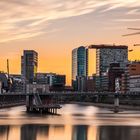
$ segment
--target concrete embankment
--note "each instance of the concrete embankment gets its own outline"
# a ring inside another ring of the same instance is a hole
[[[114,108],[114,104],[110,104],[98,103],[82,102],[72,102],[70,103],[76,104],[85,105],[90,106],[88,105],[95,106],[100,108],[104,108],[111,109],[113,110]],[[131,110],[140,111],[140,106],[126,105],[120,105],[119,108],[121,110]]]
[[[18,103],[8,104],[2,104],[0,105],[0,109],[13,107],[18,106],[26,105],[25,104],[25,102],[20,102],[22,103]]]

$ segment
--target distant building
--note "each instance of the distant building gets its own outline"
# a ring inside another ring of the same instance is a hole
[[[48,84],[50,88],[51,91],[61,91],[65,90],[66,78],[66,76],[65,75],[61,75],[54,73],[38,73],[37,72],[36,77],[37,84]]]
[[[125,92],[129,91],[132,92],[136,92],[140,91],[140,61],[132,61],[130,62],[129,62],[126,74],[127,79],[125,81],[125,87],[127,87],[127,90],[126,88]]]
[[[95,82],[96,87],[96,91],[104,91],[115,92],[116,86],[116,79],[119,79],[119,83],[121,88],[121,84],[122,74],[124,74],[124,69],[120,68],[120,64],[118,63],[111,63],[109,67],[106,72],[102,73],[102,76],[96,76],[95,79],[96,79]],[[120,90],[121,92],[121,89]]]
[[[125,93],[130,91],[131,92],[133,91],[134,92],[138,91],[140,85],[139,84],[140,66],[140,61],[130,61],[127,66],[127,70],[125,72],[122,76],[122,92]]]
[[[50,73],[49,75],[48,73],[48,83],[50,86],[50,90],[53,91],[64,91],[65,89],[66,80],[66,76],[64,75],[62,75]]]
[[[89,91],[91,92],[96,91],[96,77],[94,76],[89,76],[88,78],[87,76],[86,83],[86,91],[90,92]]]
[[[27,83],[32,83],[36,81],[36,76],[38,64],[38,53],[36,51],[32,50],[24,50],[23,56],[21,56],[21,73],[24,80],[26,80]]]
[[[39,84],[49,84],[48,79],[48,73],[36,73],[36,82]]]
[[[84,46],[80,46],[82,47],[77,48],[72,51],[72,85],[74,89],[74,90],[78,90],[78,84],[77,86],[78,82],[77,84],[77,78],[80,79],[77,77],[87,77],[88,75],[88,48],[87,50]]]
[[[11,90],[12,84],[12,79],[9,77],[7,73],[1,72],[0,73],[0,81],[2,85],[2,90],[7,92]]]
[[[113,63],[109,65],[111,66],[110,67],[108,71],[109,85],[108,90],[111,92],[115,92],[115,87],[116,89],[115,84],[116,79],[119,79],[120,84],[120,88],[122,83],[121,82],[122,74],[124,74],[124,72],[125,72],[123,68],[120,67],[120,63]],[[121,92],[121,89],[120,90]]]
[[[48,80],[47,80],[49,85],[52,86],[65,86],[66,82],[66,77],[67,76],[58,74],[52,73],[48,73],[47,78],[48,76]]]
[[[140,61],[133,61],[129,63],[128,66],[128,70],[130,75],[140,75]]]
[[[23,82],[21,75],[19,74],[10,74],[10,78],[12,79],[12,84],[11,91],[14,92],[23,92],[23,85],[24,87]]]
[[[140,92],[140,75],[131,75],[129,78],[129,91],[132,92]]]
[[[38,84],[34,83],[36,84],[32,83],[34,84],[27,84],[26,87],[26,93],[46,93],[50,92],[50,88],[48,84]]]

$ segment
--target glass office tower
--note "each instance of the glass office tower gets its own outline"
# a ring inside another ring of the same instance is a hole
[[[88,48],[87,50],[84,46],[80,46],[82,47],[77,48],[72,51],[72,85],[75,91],[76,89],[77,91],[77,78],[80,77],[87,77],[88,75]]]

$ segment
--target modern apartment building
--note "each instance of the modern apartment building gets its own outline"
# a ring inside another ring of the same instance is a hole
[[[119,69],[125,70],[127,68],[128,60],[128,46],[121,45],[117,46],[119,45],[91,45],[87,48],[92,49],[96,49],[96,75],[98,78],[96,81],[96,85],[98,85],[98,89],[102,89],[103,90],[108,88],[105,88],[105,81],[106,83],[108,82],[106,76],[104,74],[109,70],[110,66],[110,64],[117,63],[118,63],[120,68]]]
[[[22,57],[21,55],[21,70],[22,78],[28,83],[32,83],[36,81],[36,76],[38,64],[38,53],[36,51],[32,50],[24,50],[23,55]]]
[[[97,75],[101,75],[105,72],[106,72],[108,68],[109,68],[111,63],[118,63],[120,64],[120,68],[125,69],[126,69],[126,66],[128,62],[128,47],[126,46],[118,46],[112,45],[114,46],[105,45],[101,45],[103,46],[98,46],[96,49],[96,73]]]

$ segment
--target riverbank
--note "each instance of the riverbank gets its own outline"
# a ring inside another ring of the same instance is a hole
[[[0,105],[0,109],[9,108],[18,106],[22,106],[25,105],[25,102],[23,102],[19,103],[7,104]]]
[[[85,105],[90,106],[88,105],[95,106],[100,108],[104,108],[113,110],[114,108],[114,104],[109,104],[101,103],[97,103],[83,102],[70,102],[74,104]],[[140,106],[126,105],[120,105],[119,108],[121,110],[131,110],[140,111]]]

